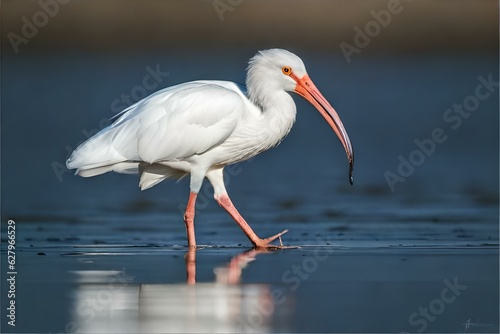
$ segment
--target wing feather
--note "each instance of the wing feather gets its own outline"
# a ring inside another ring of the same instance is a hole
[[[123,111],[113,124],[96,134],[77,148],[67,162],[68,168],[77,168],[81,171],[92,168],[107,166],[127,161],[143,161],[151,164],[156,162],[167,161],[177,161],[201,154],[222,143],[229,137],[236,127],[244,109],[244,97],[235,84],[223,82],[198,81],[171,87],[160,91],[142,100]]]

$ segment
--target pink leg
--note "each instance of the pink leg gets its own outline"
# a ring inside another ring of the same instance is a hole
[[[227,194],[217,195],[216,199],[220,206],[222,207],[230,214],[250,240],[255,248],[261,248],[276,247],[274,246],[269,246],[269,243],[275,240],[288,231],[288,230],[283,231],[275,235],[268,238],[264,239],[259,238],[248,224],[235,208]]]
[[[186,225],[186,230],[188,242],[188,246],[191,247],[196,247],[196,242],[194,228],[195,205],[197,194],[192,192],[191,191],[189,198],[187,206],[184,217],[184,221]]]

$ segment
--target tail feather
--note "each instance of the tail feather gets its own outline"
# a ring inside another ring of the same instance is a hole
[[[89,139],[78,147],[75,150],[66,163],[68,169],[88,170],[102,167],[105,168],[120,163],[131,161],[138,161],[137,148],[137,143],[134,136],[130,135],[131,132],[135,131],[135,127],[130,127],[124,128],[111,126],[102,130],[97,134]],[[83,175],[77,171],[78,175]]]
[[[99,167],[84,169],[77,169],[76,174],[83,177],[91,177],[106,173],[112,171],[119,173],[126,174],[137,174],[139,170],[139,162],[123,162]]]

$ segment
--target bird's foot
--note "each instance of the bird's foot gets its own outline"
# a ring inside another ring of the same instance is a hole
[[[255,249],[262,250],[274,250],[292,248],[296,248],[298,247],[288,246],[284,246],[281,240],[281,236],[289,231],[285,230],[273,236],[269,237],[265,239],[259,239],[255,241],[252,241]],[[272,242],[277,239],[279,239],[280,245],[270,245],[271,241]]]

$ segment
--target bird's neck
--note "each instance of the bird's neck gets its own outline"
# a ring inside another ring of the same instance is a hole
[[[249,100],[262,111],[259,120],[260,131],[259,136],[266,144],[267,148],[275,146],[289,133],[295,121],[296,115],[296,106],[290,94],[280,88],[274,88],[269,86],[264,89],[261,87],[249,87]]]

